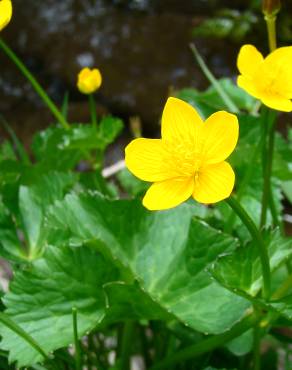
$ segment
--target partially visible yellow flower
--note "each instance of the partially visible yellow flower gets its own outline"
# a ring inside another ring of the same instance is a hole
[[[150,210],[161,210],[174,207],[185,201],[191,196],[200,203],[214,203],[229,197],[234,186],[235,176],[231,167],[225,160],[233,151],[237,143],[239,127],[237,117],[224,111],[220,111],[213,114],[204,122],[192,106],[177,98],[169,98],[165,106],[162,117],[162,139],[151,139],[139,138],[132,141],[125,149],[125,160],[127,168],[137,177],[145,181],[153,182],[143,200],[143,205]]]
[[[102,81],[102,77],[100,71],[97,69],[90,69],[86,67],[82,69],[78,75],[78,79],[77,86],[81,93],[86,94],[90,94],[95,92],[101,85]]]
[[[253,45],[244,45],[240,50],[238,57],[237,64],[239,70],[241,74],[237,80],[238,85],[251,95],[260,100],[267,106],[276,110],[288,112],[292,111],[292,46],[279,48],[272,52],[265,59],[262,55]]]
[[[11,0],[1,0],[0,3],[0,31],[10,22],[12,15],[12,5]]]

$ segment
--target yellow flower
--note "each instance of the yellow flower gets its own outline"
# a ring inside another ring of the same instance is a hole
[[[239,130],[237,117],[224,111],[220,111],[213,114],[204,122],[192,106],[177,98],[169,98],[165,106],[162,117],[162,139],[151,139],[139,138],[132,141],[125,149],[125,160],[127,168],[137,177],[145,181],[153,182],[143,200],[143,205],[150,210],[160,210],[175,207],[192,196],[197,201],[204,204],[214,203],[229,197],[234,186],[235,176],[231,167],[225,160],[233,151],[237,143]]]
[[[78,79],[77,86],[81,93],[88,94],[94,93],[101,85],[102,81],[102,77],[100,71],[96,69],[83,68],[78,75]]]
[[[12,15],[12,4],[10,0],[1,0],[0,3],[0,31],[10,22]]]
[[[288,112],[292,111],[292,46],[288,47],[282,47],[277,49],[264,58],[260,52],[252,45],[244,45],[241,49],[239,53],[237,62],[238,68],[241,74],[237,81],[238,85],[251,95],[260,100],[267,106],[276,110]]]

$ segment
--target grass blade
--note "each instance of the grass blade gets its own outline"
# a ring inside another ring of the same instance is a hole
[[[207,66],[196,47],[192,42],[190,46],[192,52],[195,58],[201,69],[214,88],[222,99],[229,111],[235,113],[239,113],[239,111],[237,107],[231,99],[222,88],[215,77]]]

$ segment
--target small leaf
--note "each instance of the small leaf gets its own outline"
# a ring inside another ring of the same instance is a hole
[[[105,116],[100,122],[98,128],[98,140],[102,149],[105,149],[109,144],[113,143],[122,130],[123,128],[123,124],[122,120],[119,119],[111,116]]]
[[[73,186],[76,181],[76,175],[72,174],[67,174],[55,172],[48,173],[50,174],[40,176],[30,184],[20,186],[19,193],[19,211],[28,245],[28,259],[33,259],[39,256],[42,251],[44,243],[43,225],[47,208],[57,200],[62,199],[66,192]]]
[[[221,283],[233,291],[239,290],[252,296],[256,296],[257,292],[262,288],[262,277],[260,260],[257,247],[253,242],[247,245],[240,247],[234,252],[232,254],[220,257],[214,265],[212,269],[213,276]],[[273,271],[279,267],[292,253],[292,238],[285,238],[281,236],[280,232],[277,228],[275,231],[266,231],[263,236],[268,249],[271,271]]]

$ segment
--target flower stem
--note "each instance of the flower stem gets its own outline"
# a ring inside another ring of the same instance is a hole
[[[130,368],[130,360],[131,350],[133,343],[133,335],[135,327],[135,323],[132,321],[126,321],[124,325],[121,341],[121,357],[119,369],[122,370],[129,370]]]
[[[257,324],[254,329],[254,342],[253,347],[254,345],[253,352],[253,369],[255,370],[259,370],[261,369],[261,365],[260,346],[261,339],[260,332],[260,328]]]
[[[262,135],[264,136],[264,141],[262,157],[262,161],[264,181],[263,189],[262,202],[262,209],[261,213],[260,226],[262,227],[266,224],[268,204],[274,204],[272,198],[271,180],[274,145],[275,137],[275,124],[276,112],[268,109],[267,122],[262,121],[263,129]]]
[[[266,300],[270,297],[271,283],[270,272],[270,268],[269,257],[263,240],[261,235],[252,219],[250,217],[240,204],[234,197],[229,197],[231,198],[226,199],[227,204],[231,207],[245,225],[257,246],[260,258],[262,270],[263,282],[263,296]]]
[[[81,368],[81,360],[80,347],[78,339],[78,335],[77,316],[77,310],[74,306],[72,309],[73,327],[74,338],[75,348],[75,364],[76,370],[80,370]]]
[[[247,186],[252,178],[253,175],[254,165],[261,149],[263,145],[263,140],[262,136],[260,140],[258,143],[255,147],[250,157],[249,161],[249,165],[247,169],[244,174],[243,178],[239,186],[237,193],[237,201],[239,202],[241,199]],[[236,217],[235,213],[231,212],[224,226],[224,232],[229,233],[231,233]]]
[[[48,358],[47,354],[43,348],[31,337],[29,333],[28,333],[24,330],[6,314],[4,312],[0,312],[0,322],[5,326],[11,330],[17,335],[27,342],[30,346],[40,354],[44,360]]]
[[[95,127],[97,127],[97,121],[96,110],[96,106],[94,96],[93,94],[89,94],[89,102],[91,118],[92,125]]]
[[[205,339],[200,342],[190,346],[178,351],[177,353],[173,354],[152,366],[149,370],[156,370],[169,369],[169,367],[181,362],[201,355],[205,353],[213,350],[218,347],[222,346],[226,343],[239,336],[254,326],[260,319],[256,316],[252,314],[253,315],[246,316],[242,321],[235,325],[228,331],[221,334],[209,337]]]
[[[277,210],[275,202],[272,191],[272,187],[270,187],[269,201],[269,205],[271,212],[274,225],[274,226],[279,227],[280,230],[283,235],[284,233],[284,229],[283,224],[279,219]]]
[[[266,14],[264,17],[264,18],[266,22],[268,34],[269,46],[270,52],[274,51],[277,47],[276,38],[276,18],[277,18],[275,14]]]
[[[48,107],[53,115],[57,120],[65,129],[69,129],[69,125],[62,114],[47,94],[38,82],[27,68],[14,52],[8,46],[4,41],[4,40],[0,38],[0,47],[5,53],[15,64],[22,73],[29,81],[37,93]]]

